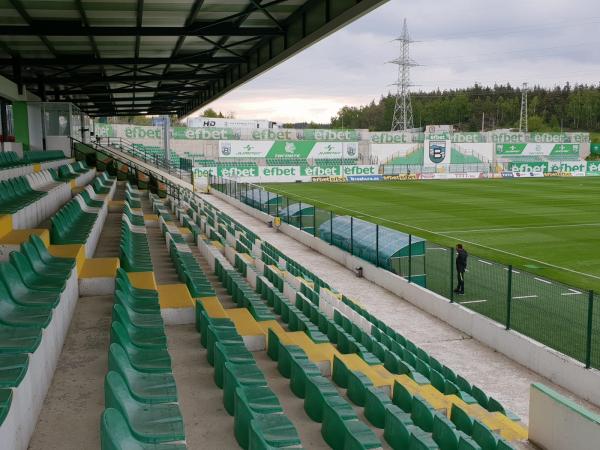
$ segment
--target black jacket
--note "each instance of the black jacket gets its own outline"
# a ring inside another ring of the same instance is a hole
[[[468,253],[463,249],[458,249],[456,253],[456,268],[458,272],[463,272],[465,271],[467,267],[467,263]]]

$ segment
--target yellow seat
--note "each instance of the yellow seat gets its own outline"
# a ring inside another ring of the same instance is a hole
[[[202,304],[207,314],[211,318],[227,318],[228,316],[225,310],[220,302],[217,297],[206,297],[199,300]]]
[[[265,332],[246,308],[225,309],[227,316],[231,319],[235,326],[237,331],[240,336],[264,336]]]

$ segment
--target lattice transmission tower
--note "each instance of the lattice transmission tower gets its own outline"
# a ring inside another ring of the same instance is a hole
[[[523,83],[522,89],[521,110],[520,117],[519,132],[523,132],[527,133],[528,131],[528,83]]]
[[[400,42],[400,56],[390,63],[398,65],[397,80],[394,84],[397,88],[397,92],[391,131],[405,131],[413,128],[413,115],[410,94],[410,89],[411,85],[410,78],[410,68],[418,65],[410,59],[410,44],[415,41],[410,40],[406,19],[404,19],[402,33],[400,37],[394,40]]]

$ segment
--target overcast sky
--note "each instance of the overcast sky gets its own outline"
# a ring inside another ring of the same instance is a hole
[[[314,121],[327,123],[343,105],[362,105],[396,88],[390,86],[396,79],[396,66],[384,63],[398,57],[399,44],[392,40],[401,33],[402,21],[406,16],[412,39],[419,41],[411,46],[411,57],[422,66],[412,69],[413,90],[445,89],[470,86],[477,82],[484,85],[507,84],[520,85],[524,82],[546,86],[570,83],[600,83],[600,0],[443,0],[390,0],[389,2],[209,105],[218,111],[233,112],[236,118],[251,119],[266,119],[282,122]]]

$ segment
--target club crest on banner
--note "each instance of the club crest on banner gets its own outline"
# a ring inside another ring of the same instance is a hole
[[[446,141],[429,141],[429,158],[433,163],[438,164],[445,160],[446,154]]]

